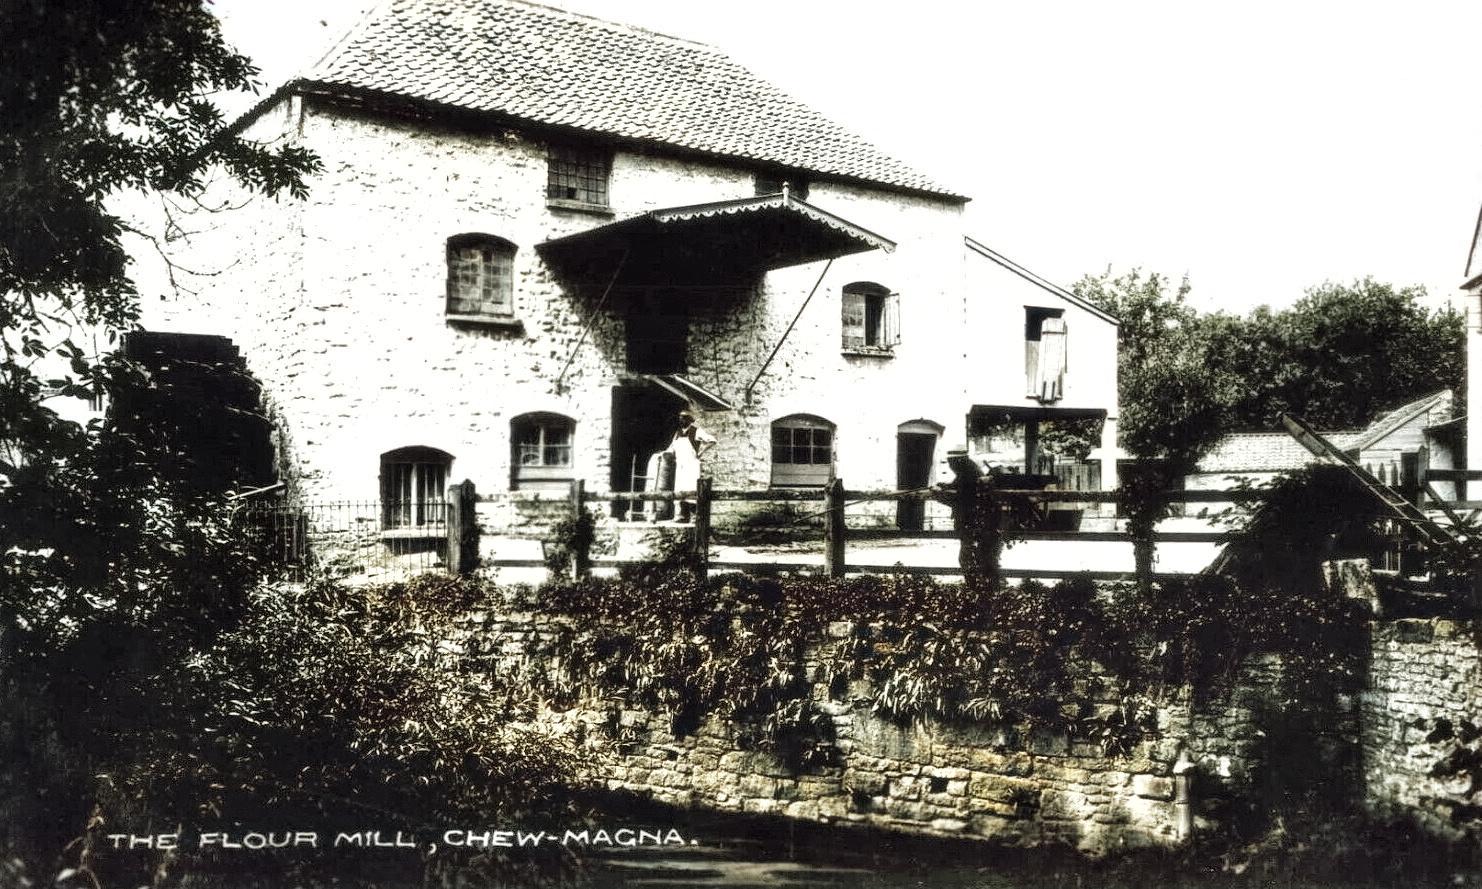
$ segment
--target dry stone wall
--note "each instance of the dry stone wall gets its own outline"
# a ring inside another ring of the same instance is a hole
[[[1099,742],[1062,733],[980,725],[947,725],[928,720],[905,725],[873,710],[871,686],[857,680],[844,695],[831,695],[825,675],[836,648],[857,632],[853,624],[839,623],[808,653],[807,664],[815,683],[810,702],[826,718],[833,756],[827,764],[800,767],[756,745],[754,727],[712,717],[690,733],[675,733],[669,716],[631,707],[610,699],[589,698],[566,710],[542,712],[542,723],[585,745],[595,774],[608,789],[640,792],[667,803],[710,810],[768,814],[831,823],[850,823],[932,835],[970,837],[1012,846],[1063,844],[1093,854],[1178,843],[1189,823],[1200,823],[1200,813],[1236,798],[1256,783],[1263,730],[1261,707],[1280,672],[1280,663],[1267,659],[1248,663],[1232,693],[1202,702],[1175,688],[1156,709],[1156,727],[1126,750],[1109,752]],[[469,628],[482,650],[492,653],[490,669],[516,678],[549,669],[554,627],[521,615],[474,615]],[[1352,722],[1341,718],[1330,725],[1336,747],[1354,745]],[[1180,799],[1178,774],[1186,772],[1208,798],[1201,800]],[[1093,705],[1104,714],[1120,704],[1110,697]]]
[[[1363,768],[1366,800],[1377,815],[1413,818],[1429,831],[1446,837],[1482,839],[1482,795],[1469,797],[1470,779],[1433,774],[1436,766],[1456,749],[1479,746],[1465,726],[1482,726],[1482,649],[1474,624],[1435,618],[1383,621],[1372,624],[1372,655],[1367,686],[1363,696]]]

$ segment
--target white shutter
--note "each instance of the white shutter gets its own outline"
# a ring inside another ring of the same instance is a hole
[[[901,341],[900,324],[900,302],[898,293],[890,293],[884,299],[882,324],[883,332],[881,345],[888,347],[899,345]]]
[[[843,293],[841,322],[842,330],[842,348],[849,350],[863,349],[865,345],[866,307],[866,298],[864,293],[847,291]]]
[[[1063,318],[1051,317],[1041,321],[1037,367],[1033,395],[1042,402],[1058,401],[1063,395],[1063,385],[1066,362],[1066,326]]]

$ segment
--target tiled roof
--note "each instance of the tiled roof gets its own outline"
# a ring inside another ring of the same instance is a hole
[[[1313,462],[1314,456],[1290,435],[1284,432],[1233,433],[1225,438],[1198,463],[1198,471],[1202,473],[1235,472],[1283,472],[1299,468]],[[1361,430],[1320,433],[1338,448],[1347,449],[1362,436]]]
[[[517,0],[390,0],[369,15],[301,79],[308,85],[406,98],[623,139],[665,144],[699,152],[951,197],[959,196],[881,151],[791,97],[712,47]]]

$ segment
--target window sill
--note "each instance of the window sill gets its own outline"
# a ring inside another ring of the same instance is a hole
[[[443,526],[421,526],[383,529],[380,533],[381,540],[397,540],[442,538],[447,536],[447,528]]]
[[[861,357],[866,358],[889,359],[896,357],[891,347],[865,347],[867,348],[847,349],[842,349],[841,354],[847,357]]]
[[[574,211],[612,218],[615,214],[610,205],[595,204],[577,200],[558,198],[547,198],[547,208]]]
[[[515,318],[484,315],[467,315],[449,314],[444,316],[447,322],[457,325],[475,326],[490,329],[517,332],[523,332],[523,322]]]

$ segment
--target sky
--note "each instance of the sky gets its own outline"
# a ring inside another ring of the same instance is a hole
[[[1398,285],[1422,285],[1437,300],[1456,295],[1482,198],[1482,126],[1474,43],[1482,28],[1482,2],[1440,2],[1009,2],[754,0],[743,4],[665,0],[548,0],[548,4],[712,44],[816,109],[935,179],[970,196],[965,232],[1062,286],[1089,274],[1137,268],[1191,281],[1191,297],[1202,311],[1288,305],[1314,284],[1368,277]],[[270,89],[309,65],[372,5],[368,0],[214,0],[228,41],[257,62]]]

